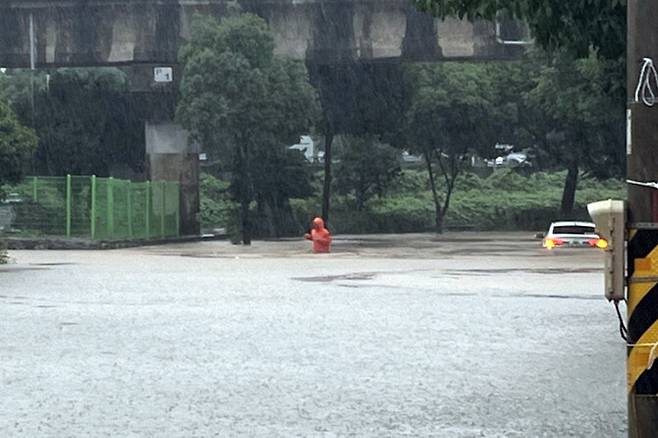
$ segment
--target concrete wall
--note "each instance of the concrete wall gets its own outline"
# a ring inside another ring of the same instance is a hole
[[[111,65],[131,63],[175,63],[179,47],[189,35],[191,20],[195,14],[207,14],[220,17],[239,9],[259,14],[268,21],[274,34],[277,53],[299,59],[305,58],[317,63],[327,63],[358,60],[417,59],[420,52],[425,59],[505,59],[519,55],[519,49],[496,44],[494,24],[490,23],[473,23],[451,19],[443,22],[419,13],[405,0],[243,0],[239,1],[211,0],[0,0],[0,67],[28,67],[30,62],[29,22],[32,14],[34,26],[37,66]]]

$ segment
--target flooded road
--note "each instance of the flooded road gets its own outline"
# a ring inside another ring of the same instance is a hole
[[[311,256],[303,241],[258,242],[251,248],[236,247],[222,241],[109,251],[27,251],[10,253],[16,262],[0,269],[0,437],[347,437],[622,437],[626,431],[625,346],[619,335],[614,309],[603,298],[602,255],[594,250],[547,253],[527,234],[464,234],[435,238],[423,235],[338,238],[333,255]]]

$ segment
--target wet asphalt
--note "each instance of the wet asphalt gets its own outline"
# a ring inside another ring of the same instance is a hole
[[[14,263],[0,268],[0,437],[530,437],[622,437],[626,434],[625,351],[612,306],[603,299],[602,258],[597,250],[544,251],[533,237],[523,233],[491,234],[461,233],[435,238],[431,235],[338,237],[332,255],[312,256],[305,241],[257,242],[249,249],[221,241],[107,251],[12,251]]]

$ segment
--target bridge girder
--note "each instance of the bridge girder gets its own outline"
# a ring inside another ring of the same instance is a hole
[[[219,18],[236,10],[236,4],[243,11],[256,13],[267,20],[275,38],[276,53],[318,64],[363,61],[377,62],[516,59],[524,49],[500,44],[496,37],[496,25],[488,22],[471,22],[454,19],[441,21],[417,11],[405,0],[80,0],[6,0],[0,3],[0,66],[12,68],[30,67],[32,55],[36,67],[113,66],[135,64],[176,64],[179,49],[189,36],[192,17],[196,14],[209,14]]]

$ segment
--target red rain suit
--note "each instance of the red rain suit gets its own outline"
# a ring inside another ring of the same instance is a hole
[[[314,253],[329,253],[331,249],[331,243],[332,239],[331,234],[328,229],[325,228],[324,220],[318,217],[313,220],[313,226],[310,234],[306,234],[305,238],[312,241],[312,249]]]

